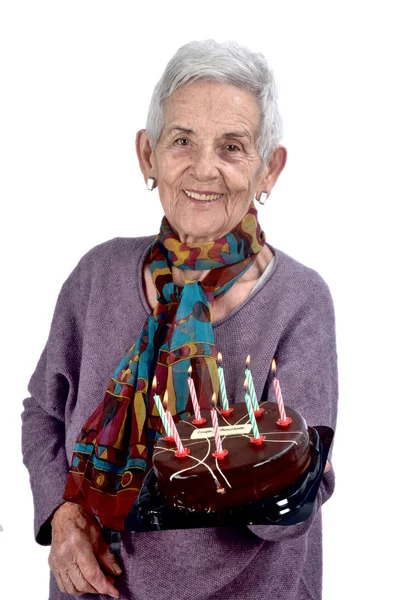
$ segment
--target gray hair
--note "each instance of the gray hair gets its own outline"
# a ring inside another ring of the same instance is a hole
[[[146,126],[152,148],[154,149],[161,135],[164,123],[164,108],[166,100],[179,88],[186,84],[201,80],[211,80],[232,85],[251,92],[258,103],[261,115],[256,146],[262,160],[266,160],[279,143],[282,137],[282,121],[277,104],[277,90],[273,74],[269,67],[265,58],[261,53],[255,53],[233,41],[228,41],[220,44],[212,40],[193,41],[179,48],[167,65],[162,77],[155,87],[150,104]]]

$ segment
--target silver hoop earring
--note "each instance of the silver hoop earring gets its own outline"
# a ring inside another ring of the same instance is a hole
[[[268,192],[262,191],[258,200],[261,205],[264,205],[268,197]]]
[[[149,177],[147,181],[147,190],[152,191],[154,190],[156,183],[156,181],[154,177]]]

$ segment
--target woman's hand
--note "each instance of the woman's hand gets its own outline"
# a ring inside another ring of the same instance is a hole
[[[330,464],[327,460],[325,467],[324,472],[325,473],[329,472],[331,467],[330,468]]]
[[[103,537],[101,527],[93,516],[85,512],[80,505],[65,501],[55,512],[52,519],[52,542],[48,562],[50,567],[56,578],[58,586],[62,592],[75,595],[86,593],[108,594],[114,597],[118,597],[119,593],[113,584],[115,576],[123,572]]]

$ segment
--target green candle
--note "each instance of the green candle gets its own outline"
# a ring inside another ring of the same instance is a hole
[[[227,399],[225,383],[223,370],[222,367],[222,357],[221,353],[218,353],[218,358],[217,356],[218,364],[218,374],[220,390],[220,396],[223,410],[229,410],[229,404]]]
[[[251,372],[249,367],[250,365],[250,355],[248,355],[246,360],[246,364],[245,375],[248,382],[248,387],[252,403],[255,411],[259,410],[259,405],[257,399],[253,381]]]
[[[245,400],[247,407],[251,424],[253,431],[254,438],[261,438],[258,428],[255,416],[252,402],[250,397],[248,393],[247,394],[248,388],[248,383],[246,379],[244,386],[245,390]]]
[[[155,392],[157,386],[157,382],[156,377],[154,377],[152,386],[154,393],[154,400],[156,405],[163,424],[165,432],[167,436],[172,436],[171,429],[168,422],[167,417],[165,412],[160,398]]]

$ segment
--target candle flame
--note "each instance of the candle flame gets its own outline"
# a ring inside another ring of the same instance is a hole
[[[246,391],[248,388],[248,382],[247,377],[244,382],[244,387]]]
[[[163,405],[166,410],[167,410],[168,406],[168,392],[166,389],[163,400]]]
[[[156,391],[157,385],[157,380],[155,375],[153,378],[152,387],[153,391]]]
[[[214,408],[215,408],[217,402],[216,399],[216,394],[215,391],[212,395],[212,397],[211,401]]]
[[[188,373],[190,377],[192,373],[192,366],[190,365],[188,369]]]
[[[246,367],[249,368],[250,362],[250,354],[249,354],[246,359]]]
[[[272,360],[271,369],[273,374],[277,373],[276,372],[276,363],[275,359]]]
[[[217,360],[220,364],[222,361],[222,354],[219,352],[218,351]]]

